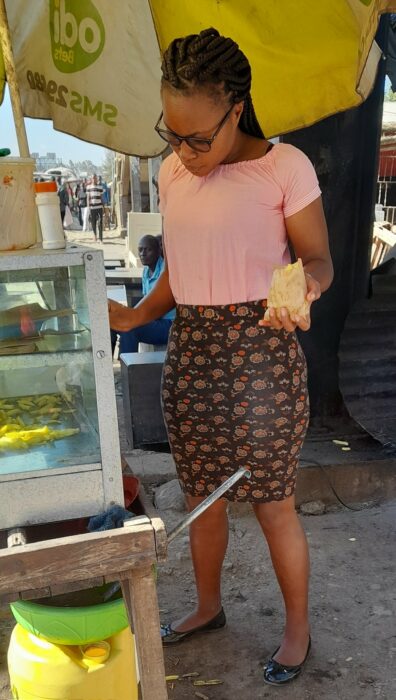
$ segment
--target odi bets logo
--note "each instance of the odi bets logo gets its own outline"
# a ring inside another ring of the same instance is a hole
[[[64,73],[71,73],[83,70],[96,61],[102,52],[105,41],[105,30],[103,22],[99,13],[91,0],[50,0],[50,27],[52,54],[54,63],[57,69]]]

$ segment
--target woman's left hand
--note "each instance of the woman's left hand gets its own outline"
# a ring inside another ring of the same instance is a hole
[[[293,332],[297,327],[304,331],[309,330],[311,324],[310,313],[305,316],[301,316],[290,314],[287,309],[282,307],[277,309],[273,308],[269,309],[270,318],[269,322],[263,319],[259,321],[259,326],[270,327],[278,330],[283,329],[289,332]],[[307,285],[307,292],[306,299],[310,307],[312,303],[320,298],[321,294],[321,290],[319,282],[312,277],[309,273],[305,273]]]

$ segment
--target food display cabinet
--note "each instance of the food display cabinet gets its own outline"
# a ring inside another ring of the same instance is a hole
[[[103,259],[101,251],[75,247],[62,252],[30,249],[17,254],[9,253],[0,256],[0,529],[88,516],[101,512],[114,503],[123,504],[123,495],[118,431]]]

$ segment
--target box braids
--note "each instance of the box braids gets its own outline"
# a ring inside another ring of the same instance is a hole
[[[251,68],[248,60],[241,50],[236,42],[229,38],[221,36],[217,30],[213,28],[202,30],[199,34],[189,35],[183,38],[174,39],[164,53],[162,64],[162,85],[189,93],[195,89],[201,87],[212,88],[213,97],[219,96],[221,87],[232,103],[244,102],[244,108],[239,123],[239,128],[245,133],[261,139],[265,138],[255,113],[250,92],[251,86]]]

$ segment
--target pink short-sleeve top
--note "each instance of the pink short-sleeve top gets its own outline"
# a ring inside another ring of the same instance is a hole
[[[160,169],[159,180],[160,209],[163,216],[165,248],[168,264],[170,286],[176,303],[190,305],[222,305],[267,299],[273,268],[290,262],[285,219],[298,212],[319,197],[321,193],[313,166],[303,152],[289,144],[278,143],[263,157],[253,160],[220,165],[207,176],[201,177],[191,174],[183,165],[175,153],[165,159]]]

